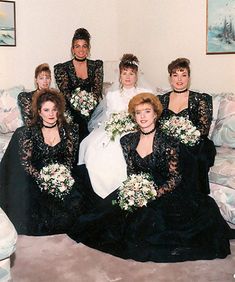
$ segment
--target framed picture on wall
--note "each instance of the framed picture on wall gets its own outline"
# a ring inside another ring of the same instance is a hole
[[[207,0],[207,54],[224,54],[235,53],[235,0]]]
[[[15,10],[15,1],[2,1],[0,0],[0,46],[16,46],[16,29]]]

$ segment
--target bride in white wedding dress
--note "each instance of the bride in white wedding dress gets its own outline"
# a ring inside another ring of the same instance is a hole
[[[80,144],[79,155],[79,165],[85,164],[88,171],[92,186],[95,193],[102,198],[106,198],[111,193],[118,188],[127,177],[126,168],[126,164],[120,143],[120,136],[117,136],[114,141],[111,140],[105,129],[105,121],[109,120],[111,114],[126,111],[127,113],[129,100],[137,94],[144,92],[152,92],[151,90],[137,87],[138,73],[138,66],[139,62],[136,56],[129,54],[124,54],[119,64],[119,74],[120,88],[115,91],[111,91],[107,93],[104,104],[104,112],[99,120],[99,124],[91,132]]]

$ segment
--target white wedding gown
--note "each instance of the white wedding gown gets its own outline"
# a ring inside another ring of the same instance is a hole
[[[111,193],[118,188],[127,177],[126,164],[120,143],[120,136],[116,137],[115,141],[111,141],[104,128],[105,128],[104,122],[109,119],[109,116],[114,113],[128,110],[128,106],[129,100],[137,94],[144,92],[153,92],[143,88],[134,88],[114,91],[112,92],[108,92],[106,96],[107,106],[105,116],[100,126],[96,128],[81,142],[79,152],[79,165],[84,164],[86,165],[88,171],[92,186],[96,194],[103,198],[107,197]]]

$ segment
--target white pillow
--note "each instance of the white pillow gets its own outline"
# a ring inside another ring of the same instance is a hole
[[[17,97],[20,92],[24,91],[24,87],[20,85],[20,86],[13,87],[8,89],[0,89],[0,133],[7,133],[15,131],[16,129],[17,128],[23,125],[23,123],[17,101]]]
[[[218,115],[213,132],[211,138],[216,146],[225,146],[233,148],[235,148],[235,95],[233,94],[228,94],[221,98],[218,114]]]
[[[222,97],[222,95],[218,94],[214,94],[216,95],[211,95],[212,97],[213,109],[213,113],[212,122],[210,127],[209,136],[207,137],[211,138],[212,134],[212,133],[214,130],[216,122],[217,121],[219,108]]]

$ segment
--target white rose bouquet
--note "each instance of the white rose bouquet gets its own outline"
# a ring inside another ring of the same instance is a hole
[[[157,194],[156,188],[154,182],[149,174],[143,173],[139,173],[141,174],[133,174],[128,177],[122,184],[118,189],[119,189],[118,194],[118,198],[111,203],[113,204],[117,204],[119,205],[121,209],[125,210],[130,211],[132,212],[133,210],[147,205],[147,204],[150,200],[154,200],[156,198]]]
[[[136,124],[132,119],[131,117],[127,112],[123,111],[124,112],[112,113],[108,121],[105,122],[105,130],[109,136],[112,141],[114,141],[116,137],[117,136],[121,136],[121,134],[126,133],[133,131],[137,129],[137,125]]]
[[[48,193],[53,195],[54,197],[59,198],[63,200],[65,195],[69,194],[72,187],[74,183],[74,180],[71,175],[70,171],[67,167],[62,164],[54,163],[56,164],[51,164],[42,168],[40,171],[40,187],[42,191],[47,191]]]
[[[96,107],[97,103],[97,101],[93,95],[92,94],[92,93],[87,92],[84,90],[79,89],[81,88],[76,88],[73,92],[71,97],[70,102],[73,108],[81,113],[84,117],[88,118],[92,110]]]
[[[162,121],[161,123],[161,127],[164,132],[168,135],[172,136],[176,138],[182,143],[189,146],[193,146],[199,141],[200,137],[200,132],[193,124],[190,120],[184,117],[173,116],[170,118]]]

